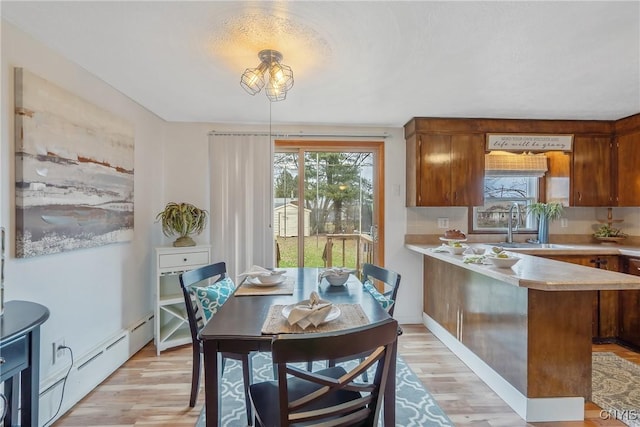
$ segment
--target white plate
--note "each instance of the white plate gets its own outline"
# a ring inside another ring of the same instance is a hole
[[[321,324],[327,323],[336,319],[340,316],[341,312],[340,308],[335,305],[332,305],[329,313],[325,319]],[[286,318],[288,317],[294,307],[300,305],[308,305],[310,300],[304,300],[295,304],[291,304],[283,307],[282,311],[282,315]],[[326,303],[330,301],[321,300],[320,303]]]
[[[439,237],[440,240],[444,242],[463,242],[467,241],[467,238],[461,239],[453,239],[441,237]]]
[[[264,283],[260,281],[259,277],[247,277],[246,282],[250,284],[255,286],[266,287],[271,287],[276,286],[281,284],[285,281],[286,277],[281,277],[279,281],[268,283]]]

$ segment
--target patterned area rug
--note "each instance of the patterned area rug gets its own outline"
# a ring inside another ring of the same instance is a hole
[[[428,392],[415,374],[399,356],[397,366],[396,425],[404,427],[453,427],[454,425]],[[229,427],[236,427],[247,426],[244,404],[243,389],[241,377],[241,365],[238,361],[228,360],[225,367],[225,371],[222,382],[223,399],[222,404],[222,426]],[[270,355],[266,353],[258,353],[253,360],[255,382],[269,380],[273,378]],[[195,427],[205,427],[204,408]],[[316,365],[314,369],[321,369],[322,365]],[[373,378],[372,373],[368,377]]]
[[[592,357],[593,363],[592,369],[593,373],[592,380],[592,401],[606,411],[601,414],[601,418],[616,419],[630,426],[640,427],[640,366],[609,352],[594,352]]]

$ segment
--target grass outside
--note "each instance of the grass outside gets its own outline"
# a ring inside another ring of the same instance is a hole
[[[332,266],[337,267],[337,266],[356,269],[357,239],[344,241],[344,263],[343,260],[343,247],[342,240],[333,239],[332,261]],[[308,236],[304,237],[304,266],[309,267],[324,267],[325,265],[322,256],[327,239],[325,235],[320,235],[316,236]],[[298,237],[277,237],[281,258],[279,266],[283,268],[290,267],[298,267],[297,256],[297,251]]]

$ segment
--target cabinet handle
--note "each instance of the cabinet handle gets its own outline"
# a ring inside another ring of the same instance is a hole
[[[185,258],[184,257],[183,262],[187,262],[187,258]]]
[[[0,358],[0,365],[4,364],[6,362],[5,358],[1,357]]]
[[[578,194],[578,201],[581,201],[582,199],[582,197],[581,192],[576,193]]]

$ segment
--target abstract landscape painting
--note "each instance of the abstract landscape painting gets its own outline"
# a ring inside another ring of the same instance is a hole
[[[134,129],[128,122],[21,68],[15,68],[16,208],[16,257],[24,258],[132,240],[133,234],[134,170]]]

